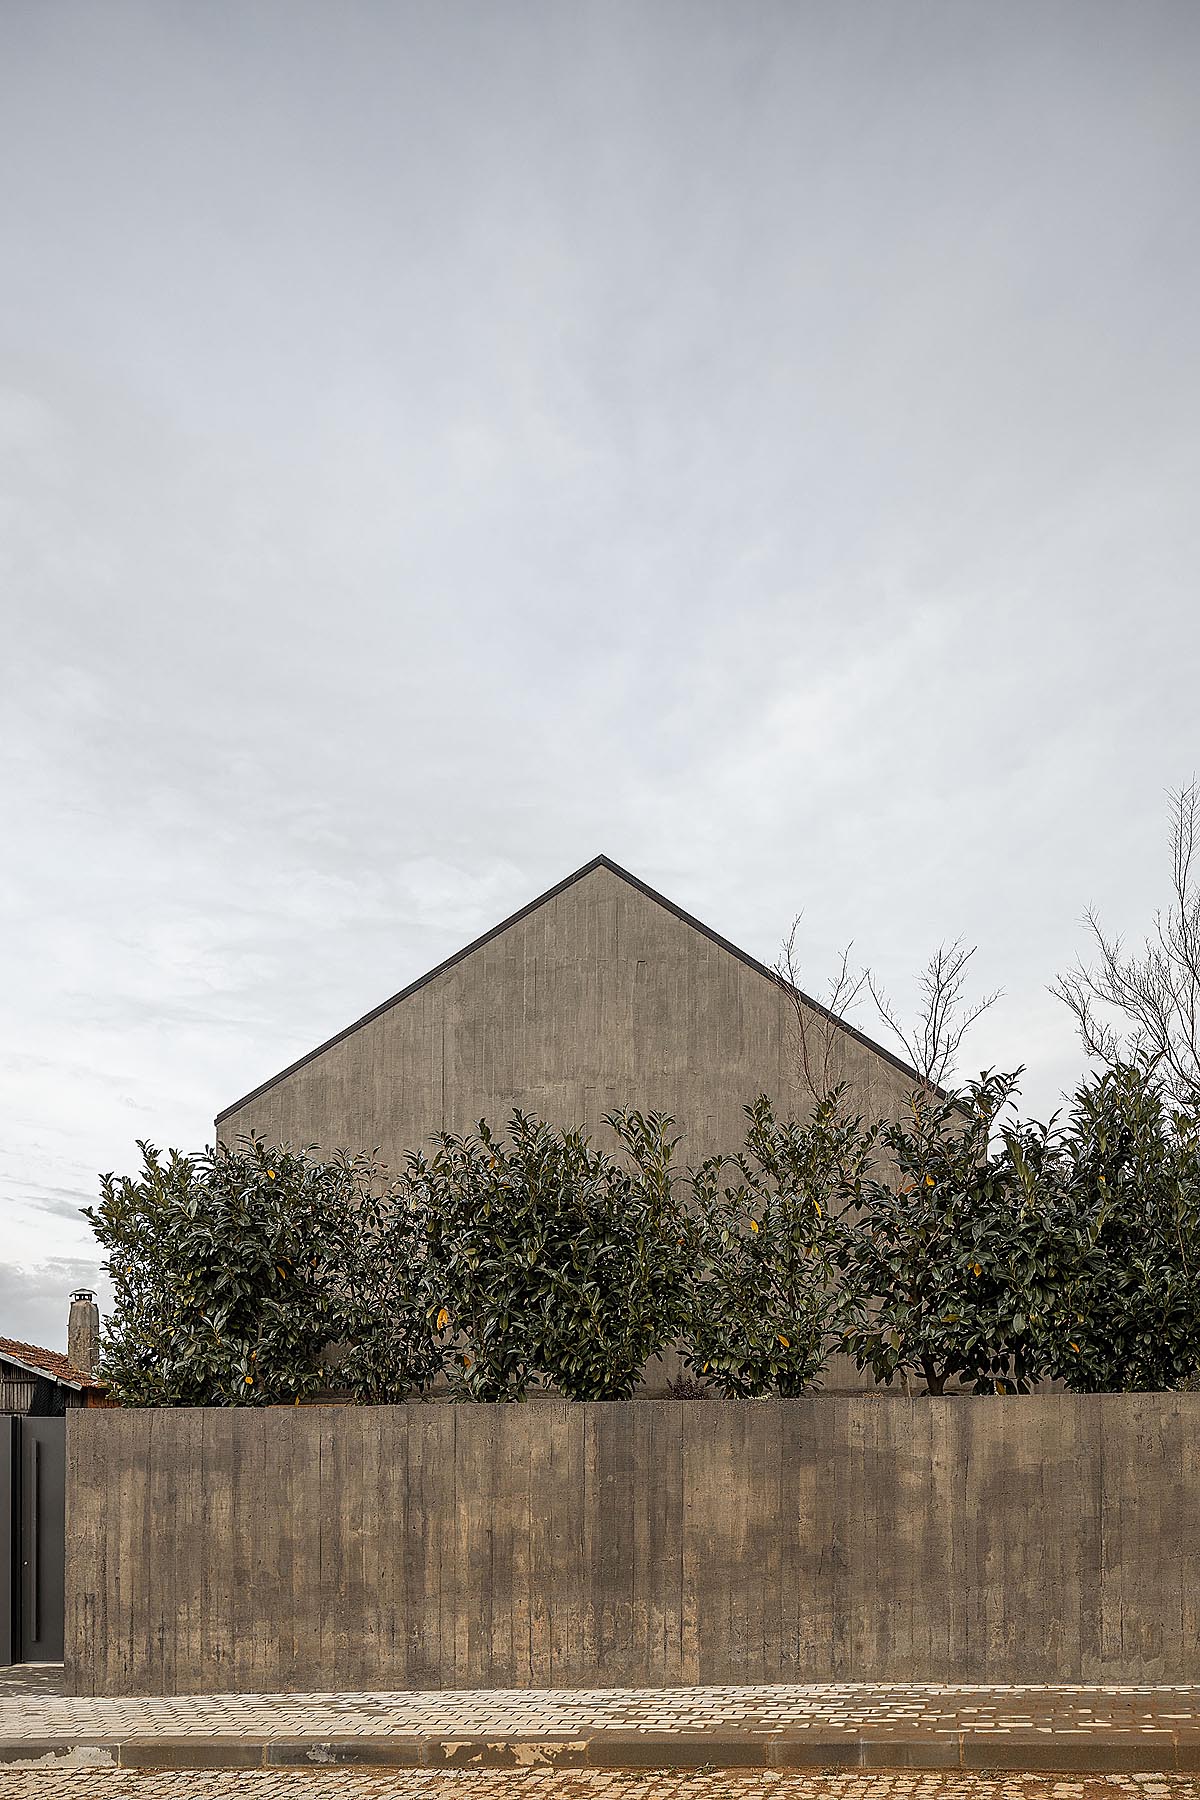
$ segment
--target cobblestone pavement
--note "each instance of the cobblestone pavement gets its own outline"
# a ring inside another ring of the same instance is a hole
[[[597,1735],[796,1734],[943,1737],[966,1732],[1024,1736],[1035,1732],[1075,1738],[1188,1737],[1200,1742],[1200,1687],[1167,1685],[1025,1686],[872,1685],[830,1684],[542,1691],[515,1690],[261,1695],[226,1694],[119,1699],[66,1696],[33,1683],[23,1692],[0,1691],[0,1742],[20,1738],[66,1742],[185,1737],[320,1740],[349,1736],[580,1739]]]
[[[0,1699],[10,1696],[27,1696],[35,1694],[54,1695],[61,1694],[63,1683],[63,1664],[21,1664],[17,1665],[0,1665]]]
[[[909,1774],[833,1775],[760,1772],[750,1775],[722,1773],[634,1774],[532,1771],[508,1773],[391,1771],[385,1773],[272,1771],[157,1773],[57,1771],[18,1774],[0,1772],[0,1800],[1200,1800],[1200,1783],[1188,1777],[1154,1775],[1059,1777]]]

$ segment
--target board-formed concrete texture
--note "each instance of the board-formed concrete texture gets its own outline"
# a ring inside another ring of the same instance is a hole
[[[604,1114],[621,1106],[669,1111],[686,1131],[681,1153],[690,1161],[739,1147],[745,1135],[744,1106],[765,1091],[783,1111],[803,1112],[809,1102],[799,1068],[794,1004],[769,970],[602,856],[412,986],[217,1116],[217,1135],[228,1144],[251,1129],[274,1142],[373,1151],[394,1169],[437,1130],[467,1131],[482,1117],[501,1124],[515,1105],[560,1126],[582,1125],[605,1143]],[[850,1083],[855,1107],[869,1117],[892,1115],[906,1102],[916,1078],[902,1062],[858,1032],[834,1026],[836,1075]],[[815,1039],[826,1027],[816,1004],[807,1002]]]
[[[904,1398],[881,1396],[746,1402],[638,1400],[623,1403],[77,1411],[68,1418],[67,1684],[78,1694],[653,1687],[760,1682],[1189,1683],[1200,1678],[1200,1394]]]

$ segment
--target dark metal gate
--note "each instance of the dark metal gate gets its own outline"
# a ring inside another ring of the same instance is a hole
[[[0,1663],[62,1661],[64,1639],[65,1493],[65,1417],[0,1416]]]

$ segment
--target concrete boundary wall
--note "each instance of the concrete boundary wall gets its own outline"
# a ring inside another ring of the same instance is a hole
[[[738,1403],[649,1400],[615,1404],[75,1412],[68,1419],[67,1680],[76,1693],[555,1687],[782,1681],[1200,1681],[1200,1395],[918,1399],[878,1396]]]

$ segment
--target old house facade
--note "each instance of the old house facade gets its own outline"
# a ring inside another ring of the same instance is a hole
[[[97,1376],[99,1361],[99,1313],[92,1290],[78,1289],[71,1296],[66,1354],[6,1337],[0,1338],[0,1415],[56,1416],[72,1409],[106,1404],[106,1386]]]

